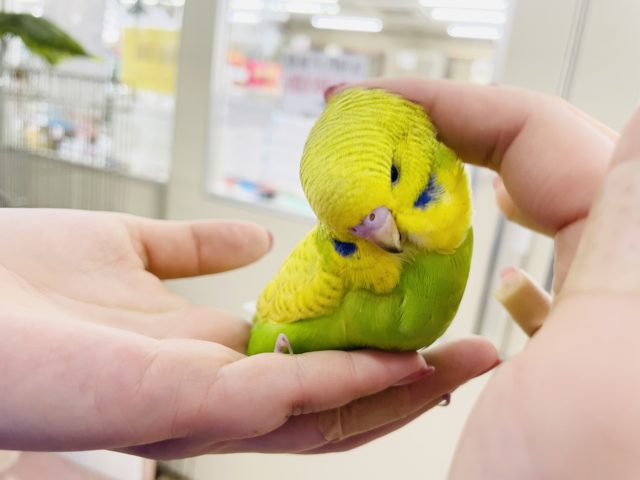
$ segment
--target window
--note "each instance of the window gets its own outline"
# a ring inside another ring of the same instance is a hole
[[[207,184],[209,191],[222,196],[304,215],[312,214],[303,194],[298,178],[298,165],[307,134],[323,108],[323,91],[331,85],[341,82],[353,82],[375,76],[401,76],[405,75],[452,79],[486,84],[492,81],[496,43],[506,17],[506,3],[500,0],[470,1],[463,0],[381,1],[336,0],[298,1],[270,0],[229,0],[226,11],[225,58],[219,88],[221,95],[214,112],[212,165]]]
[[[40,59],[31,55],[18,39],[12,40],[1,53],[2,71],[0,105],[0,147],[42,157],[104,169],[163,183],[169,176],[173,129],[175,77],[177,53],[184,0],[93,0],[87,1],[43,0],[5,0],[5,9],[44,17],[53,21],[77,39],[96,59],[76,59],[65,61],[51,69]]]

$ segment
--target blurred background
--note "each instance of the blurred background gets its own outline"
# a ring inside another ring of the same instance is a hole
[[[0,50],[0,207],[55,207],[119,211],[160,218],[238,218],[255,221],[274,232],[276,247],[266,259],[239,271],[193,280],[167,282],[170,289],[198,303],[214,305],[250,318],[246,305],[253,301],[295,244],[316,222],[303,196],[297,174],[300,156],[308,131],[323,108],[322,92],[330,85],[378,76],[420,76],[480,84],[505,83],[561,96],[614,129],[619,129],[636,104],[640,90],[640,44],[635,40],[640,22],[640,2],[625,0],[0,0],[0,10],[48,18],[75,37],[95,58],[67,60],[53,67],[31,53],[18,38],[3,38]],[[430,413],[397,432],[353,452],[312,457],[237,454],[208,456],[157,465],[136,458],[105,452],[89,452],[52,458],[28,454],[0,457],[0,478],[153,478],[155,468],[167,472],[163,478],[220,479],[275,478],[333,479],[444,478],[464,421],[487,378],[486,374],[455,392],[451,406]],[[492,173],[471,168],[475,209],[475,251],[470,280],[461,309],[444,339],[475,333],[490,338],[505,358],[520,351],[527,340],[492,297],[501,268],[518,264],[549,289],[552,258],[551,241],[503,221],[493,203]],[[29,464],[48,462],[49,475],[29,476]],[[80,475],[50,473],[73,466],[83,465]]]

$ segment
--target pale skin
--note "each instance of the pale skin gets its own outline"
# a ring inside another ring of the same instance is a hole
[[[486,88],[412,79],[397,80],[373,80],[364,86],[385,88],[422,104],[431,116],[442,137],[465,161],[494,169],[502,179],[495,184],[499,207],[513,220],[553,236],[556,248],[554,288],[555,296],[547,316],[543,300],[531,316],[532,323],[545,315],[542,326],[522,353],[503,363],[489,382],[466,424],[450,473],[451,479],[566,479],[637,478],[640,467],[640,415],[637,407],[640,403],[640,322],[640,122],[640,113],[635,113],[621,137],[561,100],[505,87]]]
[[[69,211],[0,209],[0,330],[2,334],[0,389],[0,449],[37,450],[113,449],[154,458],[175,458],[207,453],[254,451],[311,453],[344,450],[378,437],[401,426],[439,403],[442,397],[470,379],[492,368],[498,361],[494,347],[484,340],[475,337],[441,345],[426,353],[320,352],[301,355],[267,354],[247,358],[243,354],[250,326],[240,319],[210,307],[196,306],[169,292],[160,279],[194,276],[233,269],[257,260],[271,248],[270,234],[257,225],[228,221],[164,222],[117,214]]]

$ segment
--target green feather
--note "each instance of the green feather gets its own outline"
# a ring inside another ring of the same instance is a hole
[[[380,295],[361,289],[355,290],[346,294],[340,306],[332,314],[285,324],[256,319],[247,352],[249,355],[273,351],[277,336],[281,333],[287,335],[295,353],[331,349],[341,349],[345,350],[370,347],[387,350],[415,350],[430,344],[443,334],[455,315],[466,286],[472,252],[473,236],[471,228],[467,237],[461,246],[451,256],[425,251],[417,254],[414,261],[405,265],[399,283],[391,293]]]

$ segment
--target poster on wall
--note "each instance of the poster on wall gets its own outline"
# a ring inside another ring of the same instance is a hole
[[[345,54],[330,56],[322,52],[311,51],[307,52],[292,52],[284,54],[282,62],[282,89],[281,108],[284,112],[314,117],[319,115],[324,108],[323,92],[329,87],[342,82],[351,83],[366,79],[369,75],[369,57],[365,55],[353,54]]]
[[[122,72],[122,79],[124,83],[134,88],[166,94],[173,94],[175,89],[177,55],[179,42],[179,32],[175,30],[170,30],[146,28],[125,28],[123,39]]]

